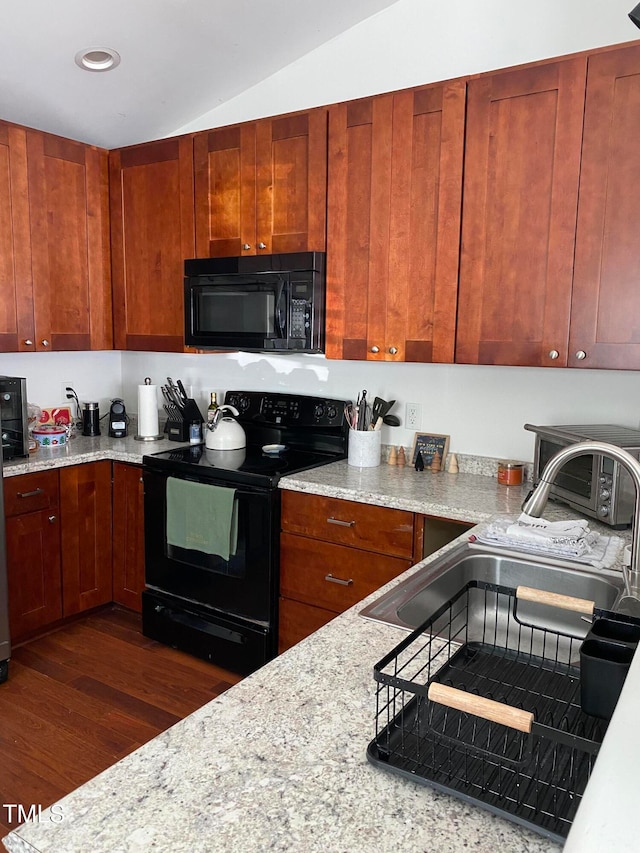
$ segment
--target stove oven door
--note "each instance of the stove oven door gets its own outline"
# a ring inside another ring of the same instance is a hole
[[[237,519],[237,545],[228,560],[218,555],[177,547],[167,543],[166,483],[169,476],[185,477],[146,466],[144,470],[145,542],[145,582],[147,589],[143,606],[143,629],[145,634],[240,672],[248,672],[275,656],[277,645],[277,622],[279,511],[280,504],[278,491],[211,482],[215,485],[234,488]]]

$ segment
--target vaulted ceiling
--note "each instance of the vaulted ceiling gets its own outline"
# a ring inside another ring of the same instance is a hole
[[[235,96],[376,13],[394,4],[397,0],[108,0],[26,0],[2,4],[0,15],[0,118],[108,148],[112,148],[165,136]],[[109,48],[118,52],[122,62],[110,72],[82,71],[74,62],[77,52],[90,48]]]

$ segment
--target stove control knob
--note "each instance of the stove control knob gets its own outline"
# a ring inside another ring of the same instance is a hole
[[[336,406],[329,406],[327,410],[327,417],[330,419],[334,419],[337,415],[337,411],[335,407]]]
[[[314,415],[316,418],[320,418],[324,416],[325,412],[325,408],[323,404],[316,404],[315,408],[314,409]]]

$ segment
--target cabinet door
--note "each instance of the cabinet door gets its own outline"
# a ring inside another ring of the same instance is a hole
[[[465,87],[460,81],[341,104],[330,109],[328,199],[327,355],[334,358],[426,362],[453,362],[454,346],[464,131]]]
[[[193,146],[191,137],[181,137],[127,148],[110,152],[110,173],[114,318],[115,349],[180,352],[184,350],[184,319],[183,296],[184,260],[195,255],[193,180]]]
[[[456,362],[513,365],[566,366],[586,68],[585,57],[488,75],[468,82],[467,115]]]
[[[35,349],[31,260],[31,248],[29,222],[26,129],[0,121],[0,352],[28,351]]]
[[[327,143],[327,110],[320,109],[217,129],[197,134],[194,141],[196,204],[196,248],[199,257],[232,256],[305,251],[323,251],[325,247]]]
[[[62,545],[63,608],[64,617],[112,601],[112,552],[111,463],[106,461],[91,463],[60,468],[60,507],[62,523],[61,541]]]
[[[640,369],[640,254],[638,250],[638,223],[640,219],[640,198],[636,188],[638,180],[637,158],[640,135],[640,48],[635,46],[599,54],[589,58],[578,215],[569,353],[569,366],[592,368]]]
[[[326,243],[327,169],[327,109],[318,110],[265,120],[256,124],[256,187],[258,252],[279,253],[310,251],[324,251]]]
[[[247,123],[196,134],[194,141],[194,148],[196,231],[196,251],[198,257],[222,257],[256,253],[256,123]]]
[[[144,493],[141,467],[119,463],[113,463],[113,600],[133,610],[141,612],[141,593],[144,588]]]
[[[76,350],[111,349],[113,344],[110,272],[107,151],[48,134],[29,130],[27,134],[32,260],[33,267],[36,350]]]

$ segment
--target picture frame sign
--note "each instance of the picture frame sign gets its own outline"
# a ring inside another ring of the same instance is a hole
[[[412,455],[412,465],[415,465],[418,454],[421,455],[424,470],[436,471],[445,470],[446,459],[449,447],[450,436],[441,434],[430,434],[419,432],[415,433]]]

